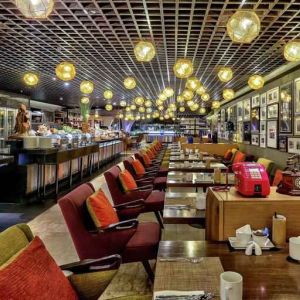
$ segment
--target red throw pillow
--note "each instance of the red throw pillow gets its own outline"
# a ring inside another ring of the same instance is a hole
[[[137,186],[136,182],[128,170],[123,170],[119,175],[119,179],[124,190],[126,192],[130,191],[137,188]]]
[[[106,227],[110,225],[111,224],[118,223],[119,221],[118,215],[107,198],[104,192],[100,189],[100,190],[96,192],[87,198],[86,202],[87,208],[90,215],[96,227]]]
[[[145,175],[146,171],[144,167],[141,162],[137,159],[135,159],[134,161],[133,159],[132,165],[136,174],[139,176],[141,176]]]
[[[48,252],[39,237],[35,237],[29,245],[22,251],[9,263],[2,269],[0,269],[0,299],[19,300],[47,299],[58,300],[66,300],[79,299],[75,291],[68,280]]]
[[[224,156],[224,160],[225,160],[229,161],[231,158],[233,154],[232,151],[232,149],[228,149],[225,153]]]
[[[147,154],[143,154],[142,156],[145,164],[147,167],[151,165],[151,160]]]

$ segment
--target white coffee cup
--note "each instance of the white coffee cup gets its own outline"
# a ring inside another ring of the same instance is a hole
[[[243,292],[243,278],[240,274],[235,272],[228,271],[220,274],[220,296],[221,300],[242,300]]]
[[[296,237],[293,237],[289,238],[289,256],[293,259],[300,261],[300,236]]]
[[[194,204],[195,202],[195,208],[198,210],[204,210],[206,207],[206,199],[207,198],[203,197],[204,196],[200,194],[198,195],[197,195]]]

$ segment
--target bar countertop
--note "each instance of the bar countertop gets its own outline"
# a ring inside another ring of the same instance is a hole
[[[14,162],[14,158],[13,156],[1,155],[0,156],[0,165],[5,164],[12,163]]]

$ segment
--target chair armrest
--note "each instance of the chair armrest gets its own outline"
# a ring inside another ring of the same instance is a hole
[[[132,189],[128,192],[131,193],[129,192],[142,191],[151,191],[153,189],[153,185],[152,184],[148,184],[150,185],[141,186],[134,189]]]
[[[137,183],[146,181],[150,181],[154,179],[154,177],[142,177],[144,178],[136,179],[135,180]]]
[[[116,231],[121,230],[125,230],[129,229],[136,228],[138,224],[139,223],[137,219],[130,219],[132,220],[127,220],[112,224],[106,227],[100,227],[99,226],[98,231],[103,232]]]
[[[115,269],[119,267],[121,263],[121,256],[117,254],[113,255],[97,259],[86,259],[81,261],[68,264],[67,264],[60,266],[61,270],[67,270],[72,272],[75,274],[79,274],[95,272],[103,270]]]
[[[145,203],[144,199],[139,199],[132,201],[117,205],[114,206],[115,209],[119,210],[133,208],[143,207]]]

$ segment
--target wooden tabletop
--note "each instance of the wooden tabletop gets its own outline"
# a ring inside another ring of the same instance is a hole
[[[286,260],[288,253],[287,249],[276,251],[263,251],[263,256],[246,256],[243,251],[230,251],[226,243],[221,243],[202,241],[161,241],[159,246],[158,257],[158,263],[160,258],[184,257],[188,258],[195,257],[220,257],[224,271],[234,271],[240,273],[243,277],[243,299],[249,299],[253,300],[257,299],[276,300],[300,300],[300,264],[291,263]],[[189,283],[189,278],[180,278],[186,283],[187,287]],[[157,285],[155,281],[154,288],[154,292]],[[199,282],[199,289],[201,289],[201,285]]]
[[[196,172],[194,173],[201,172],[213,173],[216,168],[220,168],[223,172],[227,170],[227,168],[224,164],[216,162],[211,163],[209,167],[206,167],[206,164],[201,161],[201,162],[185,164],[182,162],[170,162],[169,165],[169,170],[172,171],[191,172]]]
[[[172,193],[174,195],[169,195],[170,193],[166,193],[164,205],[163,218],[163,222],[166,224],[200,224],[198,223],[205,224],[205,210],[197,210],[195,207],[195,202],[197,193],[188,193],[194,196],[187,197],[183,195],[179,197],[175,195],[177,193]],[[185,194],[181,193],[179,194]]]
[[[197,162],[201,161],[205,161],[210,160],[212,162],[216,162],[220,161],[220,160],[212,156],[197,157],[195,156],[186,156],[182,157],[175,155],[177,156],[170,156],[169,160],[175,162],[193,161],[197,161]]]
[[[226,174],[224,173],[221,174],[221,181],[217,183],[214,180],[213,174],[211,173],[206,173],[202,172],[196,173],[190,173],[174,171],[172,171],[168,173],[167,182],[167,187],[202,187],[219,186],[226,185]],[[234,176],[232,173],[228,174],[228,184],[233,185],[234,183]]]

